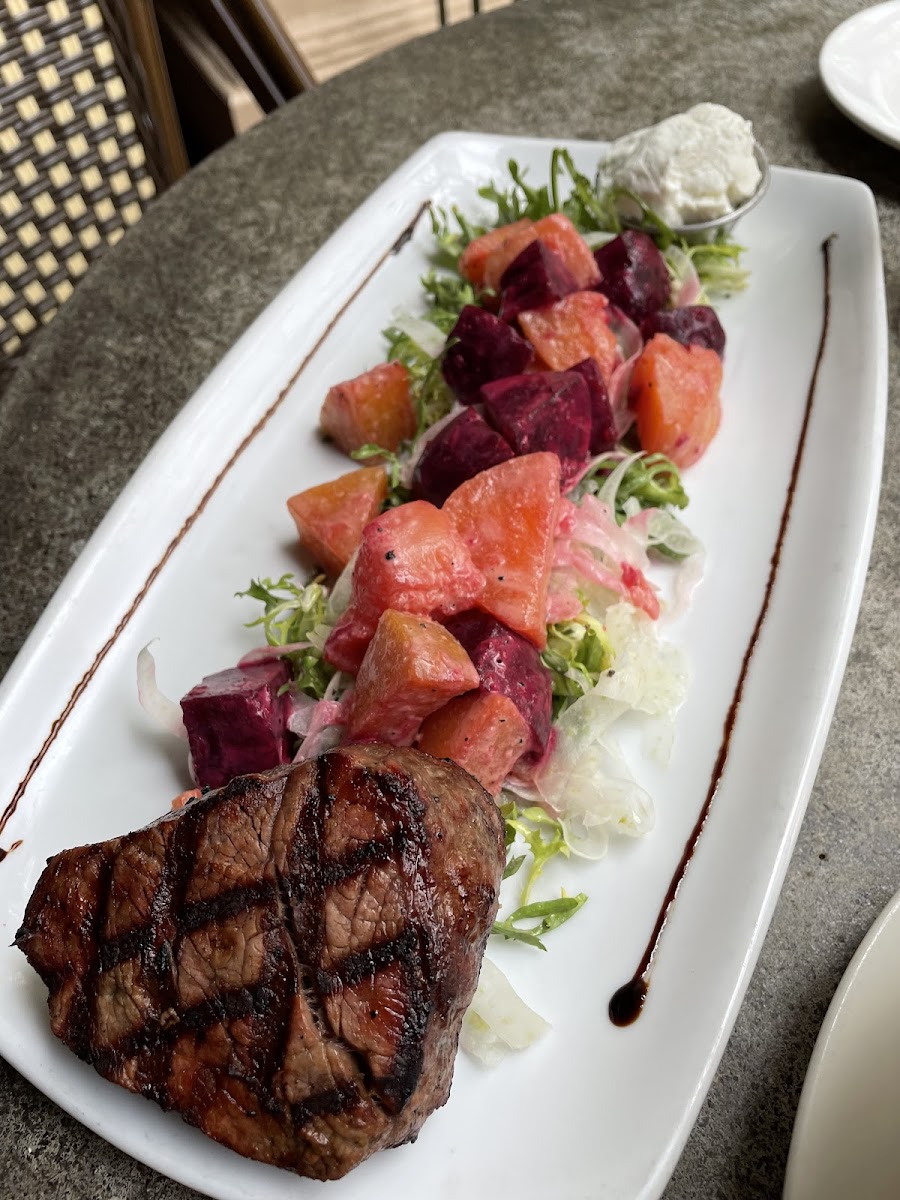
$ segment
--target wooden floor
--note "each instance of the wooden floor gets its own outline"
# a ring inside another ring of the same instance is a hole
[[[318,80],[322,81],[364,60],[405,41],[439,28],[439,0],[270,0]],[[448,24],[472,16],[472,0],[444,0]],[[481,12],[489,11],[509,4],[512,0],[481,0]]]

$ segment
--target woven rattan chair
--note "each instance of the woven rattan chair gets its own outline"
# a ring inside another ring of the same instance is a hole
[[[153,195],[188,169],[149,5],[129,2],[102,8],[93,0],[0,0],[0,293],[0,355],[16,355],[67,298],[92,261],[138,219]],[[124,74],[120,64],[127,59],[135,68]],[[116,45],[125,50],[117,62]]]
[[[157,0],[0,0],[0,361],[18,353],[67,298],[92,261],[134,224],[153,197],[185,172],[189,165],[160,35]],[[265,0],[178,0],[201,20],[257,96],[264,111],[270,111],[313,82],[301,56],[291,46]]]

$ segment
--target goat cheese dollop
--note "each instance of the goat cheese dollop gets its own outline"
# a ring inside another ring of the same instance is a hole
[[[628,134],[614,142],[598,167],[598,189],[614,186],[628,188],[669,225],[687,225],[727,215],[756,192],[762,175],[754,153],[752,124],[729,108],[713,103],[700,103],[683,113],[670,116],[654,126]]]

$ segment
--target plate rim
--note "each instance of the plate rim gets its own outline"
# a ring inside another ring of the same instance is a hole
[[[900,149],[900,121],[893,125],[881,119],[876,109],[868,116],[869,107],[862,113],[852,94],[837,75],[833,60],[836,43],[856,25],[872,19],[872,14],[882,11],[893,10],[900,14],[900,0],[883,0],[878,4],[865,8],[845,19],[829,33],[820,50],[818,58],[819,75],[828,96],[839,110],[852,122],[874,137],[893,148]]]
[[[730,1000],[709,1053],[693,1104],[676,1130],[644,1194],[665,1183],[685,1142],[731,1031],[764,940],[804,814],[839,691],[857,617],[876,520],[884,442],[888,368],[886,302],[877,215],[872,191],[862,182],[845,177],[791,168],[772,168],[776,173],[816,178],[826,186],[857,189],[867,209],[873,239],[875,298],[881,315],[875,335],[877,364],[874,409],[876,417],[871,452],[874,466],[869,474],[866,501],[866,523],[854,569],[854,585],[844,606],[840,637],[828,679],[827,703],[819,709],[816,734],[807,750],[802,785],[795,799],[767,885],[766,896]],[[604,142],[569,138],[531,138],[526,136],[456,131],[435,135],[414,152],[358,207],[274,297],[217,364],[173,421],[167,426],[108,511],[65,577],[0,683],[0,721],[7,692],[12,692],[36,647],[65,608],[68,591],[86,574],[135,495],[139,494],[144,477],[157,458],[164,458],[170,441],[176,437],[182,421],[188,422],[197,397],[226,378],[235,354],[259,332],[257,326],[267,325],[290,286],[325,257],[346,226],[408,172],[419,169],[444,148],[471,139],[506,147],[520,140],[535,144],[601,146]],[[79,1112],[76,1098],[69,1104],[53,1095],[51,1100],[127,1154],[158,1168]],[[3,1053],[17,1069],[43,1091],[42,1081],[3,1049]],[[195,1178],[180,1180],[197,1188]]]
[[[840,979],[821,1024],[805,1075],[794,1123],[786,1167],[783,1200],[799,1197],[801,1147],[806,1140],[813,1123],[813,1112],[816,1092],[820,1082],[822,1065],[829,1054],[834,1034],[849,995],[856,985],[871,951],[889,925],[900,918],[900,888],[886,904],[862,938]]]

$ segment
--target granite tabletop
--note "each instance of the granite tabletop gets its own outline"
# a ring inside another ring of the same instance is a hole
[[[749,116],[773,163],[857,176],[875,192],[881,224],[891,331],[890,411],[882,495],[871,565],[855,639],[828,743],[777,909],[731,1039],[665,1196],[669,1200],[776,1196],[780,1192],[796,1105],[813,1043],[831,996],[859,941],[900,883],[900,740],[898,560],[900,556],[900,437],[893,417],[900,394],[900,156],[847,121],[829,102],[817,77],[817,53],[828,31],[861,6],[853,0],[678,0],[521,0],[513,6],[408,44],[303,96],[205,162],[156,203],[119,246],[93,268],[70,301],[20,364],[0,401],[0,671],[5,671],[70,564],[154,441],[233,342],[344,218],[424,140],[447,128],[553,136],[613,137],[709,98]],[[185,1200],[191,1193],[121,1154],[67,1116],[0,1061],[0,1196],[87,1199],[127,1197]]]

